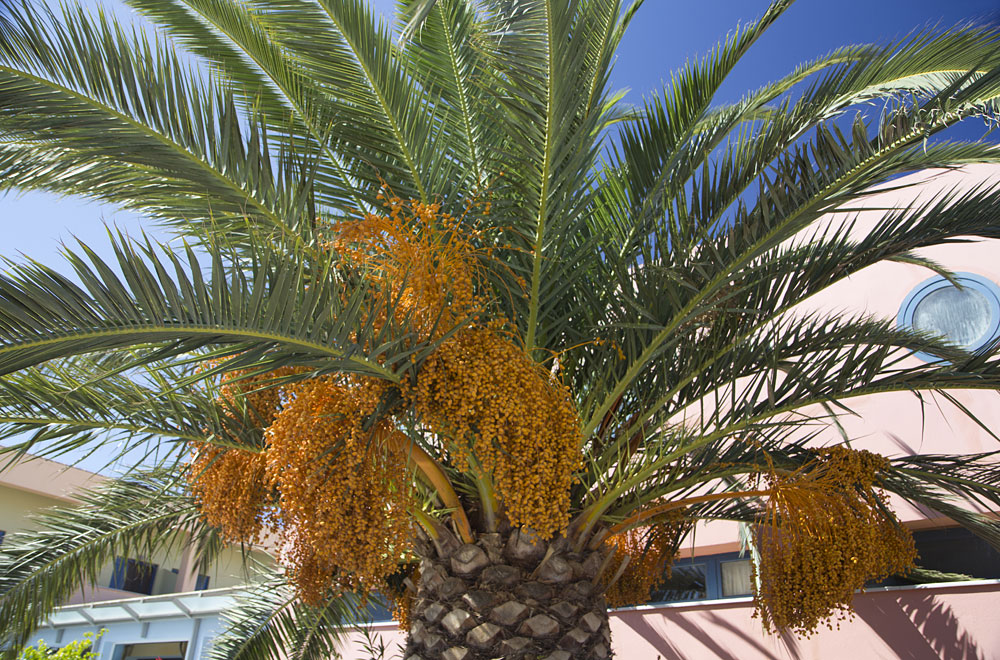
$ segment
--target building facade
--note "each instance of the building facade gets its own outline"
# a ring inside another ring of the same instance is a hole
[[[117,557],[103,568],[96,583],[79,590],[37,632],[34,639],[45,641],[49,648],[58,648],[89,633],[107,630],[94,646],[100,660],[190,660],[201,657],[206,646],[222,627],[222,614],[231,607],[237,587],[245,582],[242,556],[238,549],[226,550],[208,575],[199,573],[191,550],[162,552],[150,557]],[[0,544],[10,535],[33,528],[32,514],[56,506],[71,506],[77,503],[74,493],[100,486],[106,477],[41,458],[32,458],[17,463],[0,472]]]

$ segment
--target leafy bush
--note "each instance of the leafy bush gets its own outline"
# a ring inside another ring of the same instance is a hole
[[[91,633],[86,633],[83,640],[73,641],[55,651],[50,650],[45,642],[40,639],[36,647],[28,647],[22,650],[19,660],[96,660],[99,656],[91,650],[95,643],[107,630],[103,629],[95,635]]]

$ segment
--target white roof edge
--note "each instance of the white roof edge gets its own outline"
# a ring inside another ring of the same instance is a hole
[[[69,502],[75,502],[74,493],[84,489],[93,488],[106,482],[111,479],[103,475],[46,458],[26,454],[4,469],[0,469],[0,485]],[[4,465],[7,459],[0,457],[0,466]]]
[[[87,602],[62,606],[55,609],[53,613],[70,613],[85,610],[91,610],[109,607],[119,607],[145,603],[168,602],[176,605],[182,599],[189,602],[193,599],[198,600],[208,598],[233,596],[237,593],[245,590],[249,585],[238,586],[196,591],[171,593],[112,600]]]

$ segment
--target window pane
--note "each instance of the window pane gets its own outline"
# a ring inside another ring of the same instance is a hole
[[[722,596],[737,596],[750,595],[752,592],[752,567],[750,559],[745,560],[727,561],[721,563],[722,583]]]
[[[693,565],[676,565],[672,567],[670,577],[653,590],[651,597],[651,602],[664,602],[698,600],[707,598],[706,583],[706,570],[704,564],[695,564]]]
[[[183,660],[186,654],[188,642],[184,641],[174,642],[142,643],[125,645],[121,657],[125,660]]]
[[[989,331],[992,313],[988,299],[982,292],[968,286],[962,289],[952,286],[947,286],[935,290],[923,297],[914,309],[912,323],[914,328],[945,337],[952,342],[961,346],[972,346]]]
[[[920,531],[913,534],[919,556],[918,563],[921,567],[942,572],[963,574],[980,579],[1000,579],[1000,552],[990,546],[988,542],[976,536],[964,528],[948,528],[944,529]]]
[[[124,580],[121,589],[135,593],[148,594],[152,594],[152,588],[156,570],[156,566],[145,562],[129,559],[126,565]]]

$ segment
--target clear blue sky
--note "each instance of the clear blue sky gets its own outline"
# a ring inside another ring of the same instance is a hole
[[[971,20],[1000,23],[1000,0],[798,0],[741,64],[721,92],[720,101],[733,101],[743,92],[783,75],[798,63],[821,55],[836,47],[851,43],[884,42],[901,38],[914,30],[935,26],[949,26]],[[661,89],[671,70],[678,68],[687,59],[701,55],[733,28],[761,14],[769,3],[765,0],[647,0],[628,32],[613,75],[613,87],[631,89],[627,101],[638,102],[642,94]],[[59,264],[58,245],[76,235],[100,250],[106,244],[103,223],[115,223],[134,234],[143,225],[138,217],[109,207],[40,193],[27,193],[0,198],[0,213],[3,229],[0,256],[17,259],[20,253],[46,263]],[[373,7],[388,15],[395,2],[391,0],[373,0]],[[87,466],[99,467],[92,459]]]

